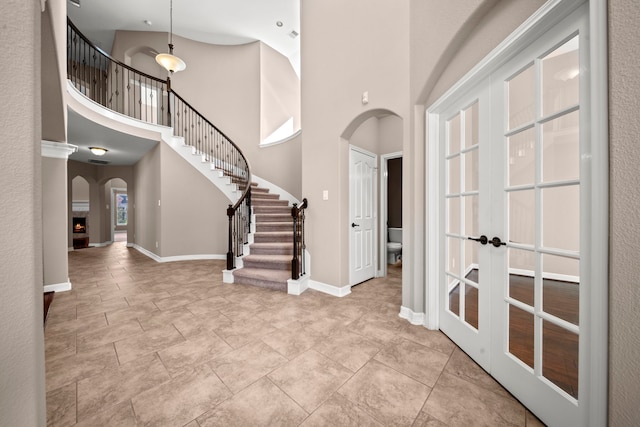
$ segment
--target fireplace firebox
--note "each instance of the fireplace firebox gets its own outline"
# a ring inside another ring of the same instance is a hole
[[[86,218],[82,217],[74,217],[73,220],[73,233],[86,233]]]

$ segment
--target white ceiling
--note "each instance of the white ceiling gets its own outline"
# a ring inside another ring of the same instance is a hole
[[[293,30],[300,34],[299,17],[300,0],[173,0],[173,32],[180,36],[198,41],[215,44],[242,44],[260,40],[288,58],[299,76],[300,48],[300,36],[293,38],[289,35]],[[71,1],[67,1],[67,15],[87,38],[109,54],[116,30],[169,32],[169,0],[80,0],[81,8],[74,6]],[[157,142],[131,136],[99,125],[69,110],[67,142],[79,146],[79,151],[70,156],[71,160],[87,162],[91,159],[108,161],[110,165],[133,165]],[[93,156],[87,148],[95,145],[105,147],[110,151],[103,157]],[[151,21],[152,25],[145,24],[145,20]],[[282,22],[282,27],[277,27],[277,22]],[[175,51],[179,56],[179,45]]]
[[[290,37],[291,30],[300,33],[300,0],[173,0],[173,33],[189,39],[216,44],[243,44],[254,41],[260,40],[290,59],[294,69],[299,70],[300,47],[300,36],[294,38]],[[169,16],[170,0],[80,0],[81,7],[75,7],[71,1],[67,1],[67,11],[68,15],[81,32],[109,54],[113,43],[115,30],[150,31],[169,32]],[[277,22],[282,22],[282,27],[277,27]],[[152,25],[147,25],[144,21],[150,21]]]

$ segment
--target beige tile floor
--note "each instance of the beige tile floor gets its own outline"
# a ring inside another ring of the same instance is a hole
[[[298,297],[263,289],[221,283],[223,261],[196,261],[159,264],[119,242],[104,248],[83,249],[69,253],[70,275],[74,290],[55,295],[45,329],[48,426],[274,426],[278,425],[331,426],[533,426],[541,423],[441,333],[410,324],[398,317],[401,295],[401,269],[391,267],[388,278],[374,279],[353,288],[351,294],[340,299],[310,290]]]

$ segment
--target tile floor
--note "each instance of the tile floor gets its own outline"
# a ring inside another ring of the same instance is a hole
[[[540,422],[441,333],[410,324],[398,317],[401,295],[401,269],[392,267],[387,278],[372,280],[353,288],[351,294],[341,299],[310,290],[297,297],[269,290],[222,283],[223,261],[194,261],[159,264],[119,242],[108,247],[84,249],[69,253],[70,275],[74,290],[55,295],[45,329],[48,426],[57,426],[273,426],[277,425],[330,426],[538,426]]]

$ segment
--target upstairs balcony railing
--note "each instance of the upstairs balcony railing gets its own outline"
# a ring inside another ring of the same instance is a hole
[[[239,147],[221,131],[181,97],[170,86],[170,80],[163,80],[139,71],[113,58],[89,41],[68,18],[67,35],[67,70],[68,78],[79,91],[93,101],[109,109],[133,118],[149,123],[173,127],[174,135],[183,137],[185,144],[194,147],[195,151],[238,185],[242,192],[237,202],[226,209],[229,216],[229,247],[227,255],[227,269],[231,270],[235,268],[235,258],[243,255],[243,248],[248,239],[250,228],[250,204],[251,174],[249,164]]]

